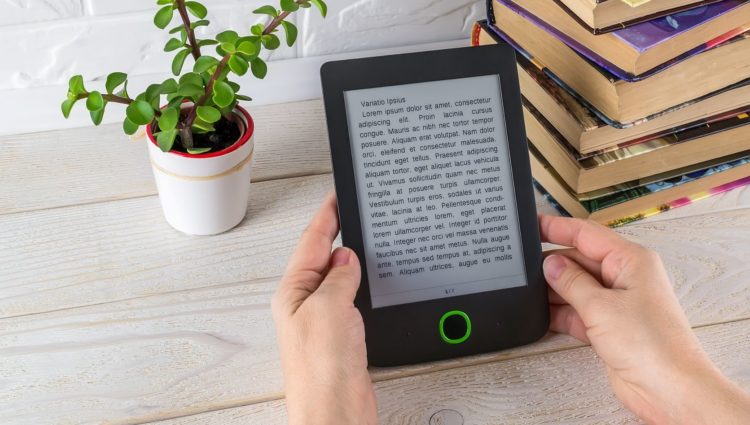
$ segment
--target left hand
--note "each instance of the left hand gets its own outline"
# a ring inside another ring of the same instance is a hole
[[[273,315],[276,324],[285,384],[285,394],[290,424],[377,424],[376,403],[371,380],[368,373],[363,319],[353,303],[360,282],[360,266],[356,253],[342,246],[331,253],[332,243],[339,231],[335,194],[330,193],[303,234],[289,262],[272,304]]]

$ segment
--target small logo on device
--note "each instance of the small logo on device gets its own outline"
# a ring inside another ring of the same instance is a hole
[[[458,411],[450,409],[444,409],[436,412],[430,417],[429,421],[429,425],[464,425],[464,418]]]

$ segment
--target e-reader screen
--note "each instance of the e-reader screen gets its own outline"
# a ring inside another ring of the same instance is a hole
[[[354,170],[372,308],[376,308],[523,286],[527,283],[525,268],[499,74],[344,91]]]

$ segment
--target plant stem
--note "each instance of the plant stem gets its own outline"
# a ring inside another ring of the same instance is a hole
[[[191,26],[190,20],[187,12],[184,0],[176,0],[176,3],[179,13],[188,36],[188,40],[191,48],[192,56],[197,60],[201,56],[200,49],[197,43],[194,32],[193,28]]]
[[[105,101],[124,104],[128,105],[134,101],[131,99],[111,94],[104,94],[103,97]]]
[[[198,99],[189,113],[185,123],[186,127],[190,129],[196,117],[198,107],[204,104],[212,92],[214,84],[225,68],[232,54],[225,55],[217,66],[206,87],[206,90],[202,96]]]
[[[291,12],[289,11],[284,11],[276,17],[271,20],[266,26],[262,34],[267,35],[269,34],[281,24],[281,22],[285,20]],[[297,0],[296,2],[298,5],[307,3],[310,0]]]

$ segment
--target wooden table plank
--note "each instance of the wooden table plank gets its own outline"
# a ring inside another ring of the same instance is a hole
[[[4,214],[58,207],[148,196],[156,193],[146,147],[146,139],[130,140],[123,133],[120,125],[106,125],[99,127],[90,127],[13,136],[0,136],[0,214]],[[252,176],[253,180],[258,181],[331,172],[324,112],[320,100],[252,107],[248,108],[256,123],[256,148]]]
[[[50,208],[148,196],[156,193],[145,147],[145,140],[129,141],[118,125],[99,126],[15,136],[0,136],[0,214],[4,214]],[[320,99],[307,101],[254,107],[249,108],[256,122],[256,156],[254,160],[253,180],[258,181],[331,172],[324,110]],[[750,206],[750,189],[740,189],[652,218],[659,220]],[[549,203],[539,198],[538,209],[542,212],[554,212]]]
[[[384,425],[439,424],[444,422],[430,422],[431,417],[446,409],[458,412],[463,418],[465,424],[526,424],[561,423],[572,424],[639,423],[636,417],[624,408],[613,394],[603,366],[589,346],[574,349],[455,369],[376,383],[375,387],[378,400],[380,423]],[[750,391],[750,320],[702,327],[696,331],[708,353],[726,375]],[[205,425],[286,424],[286,414],[282,399],[267,402],[157,422],[153,425]]]
[[[281,275],[286,258],[321,200],[331,187],[330,174],[310,177],[268,181],[253,185],[248,218],[235,230],[213,237],[191,237],[174,231],[163,220],[156,196],[0,216],[0,318],[108,302],[183,289],[195,288]],[[750,216],[745,209],[715,215],[669,221],[670,225],[635,224],[620,230],[651,244],[661,251],[673,270],[691,270],[686,279],[702,278],[700,289],[710,291],[720,284],[736,293],[726,301],[727,315],[716,313],[717,319],[727,319],[736,311],[745,312],[749,290],[741,279],[750,262],[746,238],[750,228]],[[714,273],[727,279],[719,284],[712,281]],[[722,237],[722,244],[705,243]]]
[[[223,235],[217,238],[188,238],[173,232],[147,228],[136,233],[137,244],[130,245],[127,238],[104,235],[87,236],[92,242],[70,233],[47,235],[47,226],[39,224],[11,227],[38,229],[22,239],[30,251],[44,249],[43,255],[1,282],[17,282],[30,275],[41,285],[35,292],[3,300],[3,306],[35,308],[34,301],[55,311],[0,319],[0,374],[3,384],[0,418],[13,413],[20,423],[41,423],[54,418],[56,423],[102,422],[131,423],[185,415],[259,402],[281,397],[281,378],[269,306],[278,276],[299,233],[329,184],[325,176],[258,183],[268,202],[279,207],[301,204],[282,218],[260,209],[236,235]],[[619,231],[662,252],[665,263],[674,277],[677,293],[694,326],[750,318],[750,288],[747,281],[750,253],[747,248],[750,219],[749,211],[730,211],[711,216],[704,216],[626,227]],[[372,370],[377,381],[429,374],[581,346],[577,341],[555,334],[534,345],[484,355],[405,367]],[[55,258],[61,254],[46,247],[56,241],[68,241],[63,251],[81,252],[81,282],[55,286],[75,269],[56,267],[67,262]],[[166,246],[177,246],[185,262],[176,257],[160,261],[159,252]],[[111,217],[82,230],[82,234],[117,225]],[[138,208],[108,208],[135,213],[135,221],[154,211]],[[719,234],[723,241],[707,244],[708,235]],[[85,218],[108,216],[95,211],[80,215]],[[97,209],[107,204],[74,207],[78,209]],[[86,263],[88,254],[102,262]],[[21,217],[51,212],[43,211],[17,216]],[[133,232],[128,221],[122,231]],[[16,268],[20,259],[6,263]],[[52,274],[44,283],[38,278]],[[116,203],[145,202],[141,199]],[[94,305],[74,308],[84,302]],[[0,231],[0,241],[7,240]]]

